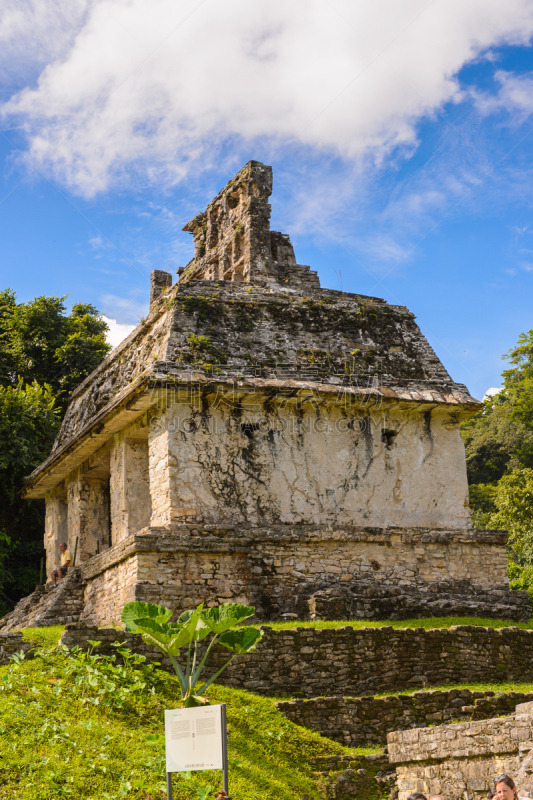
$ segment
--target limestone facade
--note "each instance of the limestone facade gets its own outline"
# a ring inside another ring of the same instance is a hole
[[[59,541],[66,541],[84,570],[85,620],[102,624],[118,620],[122,603],[135,598],[167,603],[178,611],[202,601],[212,604],[229,599],[252,603],[264,619],[282,614],[379,617],[452,613],[458,609],[489,615],[492,601],[512,620],[528,616],[527,599],[508,590],[504,532],[471,530],[464,452],[458,426],[481,406],[449,376],[407,309],[373,298],[321,289],[309,269],[297,264],[289,237],[269,230],[271,168],[251,161],[202,213],[185,227],[195,236],[195,255],[174,286],[170,275],[158,270],[152,275],[150,316],[74,392],[50,457],[30,478],[24,496],[46,498],[47,571],[57,564]]]

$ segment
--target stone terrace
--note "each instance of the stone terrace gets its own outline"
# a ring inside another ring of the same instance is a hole
[[[352,696],[410,688],[424,688],[451,683],[518,681],[533,680],[533,631],[514,628],[493,629],[473,626],[459,626],[448,629],[395,629],[391,627],[354,629],[347,627],[336,629],[301,628],[277,631],[264,627],[264,637],[254,652],[241,656],[233,662],[221,678],[222,684],[267,696],[315,697],[332,693]],[[88,627],[81,625],[68,625],[61,641],[66,645],[87,648],[88,639],[102,641],[100,652],[112,652],[111,643],[115,641],[126,642],[129,646],[172,671],[170,662],[161,657],[160,652],[145,645],[141,637],[111,629]],[[212,662],[213,673],[227,660],[227,652],[221,648]]]

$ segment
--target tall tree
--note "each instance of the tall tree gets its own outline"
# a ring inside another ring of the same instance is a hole
[[[480,527],[506,528],[509,532],[509,572],[514,588],[529,588],[533,593],[533,330],[520,335],[516,346],[503,356],[512,366],[502,372],[503,388],[497,395],[486,400],[481,411],[462,426],[462,433],[465,444],[473,525]]]
[[[462,426],[463,437],[465,444],[469,484],[495,483],[510,469],[533,468],[533,330],[521,335],[516,346],[502,357],[514,365],[502,373],[503,389],[495,396],[486,400],[481,411]]]
[[[0,615],[8,610],[11,604],[30,592],[38,581],[39,561],[43,551],[44,502],[22,500],[20,491],[28,475],[48,456],[71,393],[81,381],[94,370],[111,349],[104,338],[108,327],[95,307],[89,304],[75,304],[69,314],[66,309],[65,297],[43,296],[18,305],[14,291],[7,289],[0,292]]]
[[[38,578],[39,557],[42,553],[42,539],[44,527],[44,510],[42,502],[23,500],[19,493],[26,478],[46,457],[50,451],[60,423],[59,416],[51,390],[48,385],[41,387],[36,381],[23,387],[21,380],[17,387],[0,387],[0,609],[7,611],[6,605],[33,590]]]
[[[35,380],[42,385],[46,383],[50,386],[59,408],[64,411],[71,393],[82,380],[94,370],[111,349],[104,336],[109,327],[92,304],[74,304],[70,314],[66,314],[65,297],[51,296],[41,296],[25,303],[17,304],[14,292],[9,289],[0,292],[0,384],[16,386],[20,378],[26,384]]]

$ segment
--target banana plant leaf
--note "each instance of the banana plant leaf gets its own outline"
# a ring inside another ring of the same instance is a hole
[[[255,649],[256,644],[263,637],[263,631],[253,627],[248,626],[223,633],[218,640],[218,643],[224,646],[237,655],[248,653]]]
[[[161,606],[140,601],[134,601],[126,604],[122,610],[121,619],[130,633],[139,633],[135,624],[135,619],[148,618],[154,620],[159,623],[163,623],[168,622],[172,615],[172,611],[167,608]]]
[[[226,603],[216,607],[205,609],[201,612],[201,619],[216,635],[221,634],[244,621],[255,614],[255,608],[235,603]]]

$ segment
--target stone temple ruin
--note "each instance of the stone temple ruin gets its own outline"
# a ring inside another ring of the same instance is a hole
[[[464,386],[453,381],[420,331],[411,312],[380,299],[321,288],[316,273],[297,263],[289,236],[269,230],[272,168],[251,160],[186,229],[194,235],[195,254],[174,285],[168,272],[152,272],[150,315],[74,392],[50,457],[33,473],[23,493],[26,498],[46,498],[47,571],[58,563],[60,541],[77,550],[77,564],[55,593],[40,587],[1,623],[6,631],[15,625],[76,621],[97,625],[119,621],[123,603],[135,599],[161,603],[177,610],[231,600],[255,604],[259,618],[395,618],[463,613],[521,619],[532,614],[526,593],[508,590],[505,531],[471,529],[464,451],[458,426],[481,407]]]

